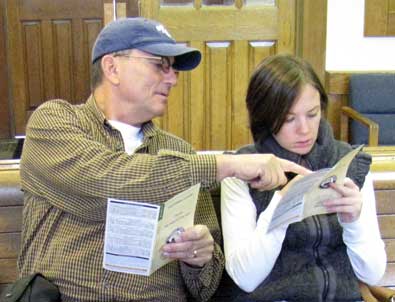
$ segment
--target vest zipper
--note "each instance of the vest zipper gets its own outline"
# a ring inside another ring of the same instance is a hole
[[[322,230],[321,225],[317,216],[312,216],[314,223],[316,227],[316,232],[317,238],[313,245],[313,254],[315,258],[318,267],[322,270],[324,282],[324,287],[322,293],[322,301],[325,302],[329,291],[329,273],[325,266],[323,264],[320,257],[318,248],[320,245],[322,241]],[[302,156],[298,159],[298,164],[306,167],[310,169],[310,170],[314,170],[310,162],[306,160],[305,161],[306,166],[302,164]]]
[[[320,257],[318,248],[320,245],[322,241],[322,230],[321,225],[318,218],[315,216],[313,216],[313,220],[315,224],[316,228],[316,232],[317,238],[314,244],[313,245],[313,254],[315,258],[317,264],[320,269],[322,270],[324,282],[324,285],[322,293],[322,301],[326,301],[329,289],[329,273],[328,271],[322,262]]]

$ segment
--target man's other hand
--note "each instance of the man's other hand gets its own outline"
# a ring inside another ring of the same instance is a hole
[[[204,225],[196,225],[187,229],[183,232],[176,238],[174,243],[170,243],[166,244],[162,247],[162,255],[171,259],[177,259],[186,263],[192,266],[202,267],[212,259],[214,248],[214,241],[208,228]]]

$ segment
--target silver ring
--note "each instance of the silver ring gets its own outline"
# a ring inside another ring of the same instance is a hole
[[[194,250],[193,253],[193,258],[196,258],[197,256],[197,250]]]

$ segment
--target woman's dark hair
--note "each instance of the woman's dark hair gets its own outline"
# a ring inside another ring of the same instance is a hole
[[[281,128],[294,102],[304,85],[309,84],[316,88],[320,95],[321,110],[325,112],[328,101],[327,95],[317,75],[310,64],[306,61],[290,55],[275,55],[266,58],[258,65],[251,76],[247,92],[246,100],[249,117],[250,129],[255,142],[264,139],[271,134],[277,134]]]

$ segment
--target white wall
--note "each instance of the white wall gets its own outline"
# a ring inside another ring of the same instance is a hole
[[[328,0],[327,33],[326,66],[326,70],[331,71],[374,70],[378,71],[383,70],[395,70],[395,37],[388,38],[386,37],[371,37],[367,38],[363,36],[364,24],[364,0]]]

